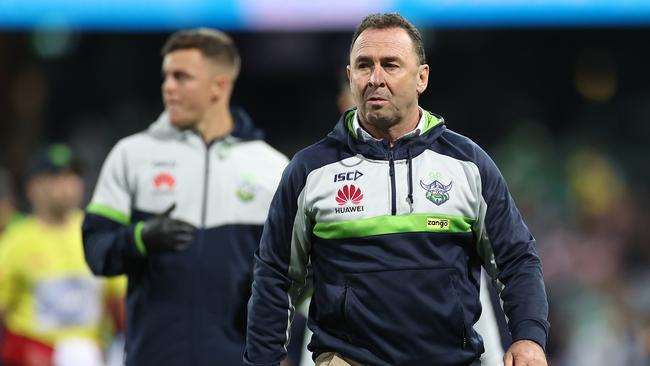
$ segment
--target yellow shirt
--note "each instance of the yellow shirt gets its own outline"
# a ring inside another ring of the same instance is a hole
[[[31,338],[52,346],[63,339],[71,337],[81,337],[99,342],[101,322],[105,312],[105,300],[109,297],[125,297],[126,279],[122,276],[107,280],[102,280],[91,273],[84,259],[81,231],[83,215],[80,210],[74,214],[64,227],[52,227],[31,216],[11,226],[0,238],[0,312],[3,316],[7,329],[16,334]]]

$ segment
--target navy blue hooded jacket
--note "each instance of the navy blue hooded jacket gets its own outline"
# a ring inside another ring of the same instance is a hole
[[[233,110],[235,125],[231,134],[206,145],[197,132],[174,129],[165,113],[146,131],[124,138],[112,149],[104,164],[83,225],[83,237],[86,259],[93,272],[100,275],[126,274],[128,278],[126,352],[128,366],[164,365],[168,366],[241,365],[245,339],[246,303],[250,293],[254,252],[257,247],[270,202],[287,162],[285,157],[260,140],[261,134],[243,111]],[[188,222],[199,228],[194,240],[186,251],[175,253],[148,253],[138,236],[139,222],[164,211],[173,204],[177,205],[170,217]]]
[[[308,325],[314,334],[309,347],[315,354],[332,351],[367,365],[467,365],[477,363],[483,349],[482,340],[472,327],[482,311],[479,299],[480,267],[485,267],[499,289],[514,341],[528,339],[545,346],[548,329],[548,307],[540,261],[535,249],[535,242],[523,221],[496,166],[484,151],[467,138],[447,129],[442,119],[425,111],[416,132],[398,140],[392,148],[385,142],[361,137],[364,131],[354,128],[355,109],[344,114],[332,133],[322,140],[298,153],[286,169],[272,203],[255,260],[254,280],[249,308],[245,361],[247,365],[277,365],[284,356],[288,329],[296,302],[313,286]]]

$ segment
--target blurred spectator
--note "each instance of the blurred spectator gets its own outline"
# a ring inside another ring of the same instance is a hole
[[[0,317],[6,326],[6,333],[1,346],[1,358],[4,366],[89,366],[102,365],[102,318],[110,313],[115,321],[112,328],[118,331],[124,327],[119,303],[124,296],[124,279],[99,280],[93,276],[84,261],[80,228],[83,215],[79,208],[83,194],[83,184],[79,174],[79,162],[66,145],[56,144],[35,155],[28,167],[26,192],[34,212],[22,221],[9,227],[0,240]]]
[[[12,178],[8,171],[2,167],[0,167],[0,235],[11,225],[21,220],[23,217],[15,207],[15,199]],[[0,323],[0,346],[3,342],[4,328],[1,320]],[[2,361],[0,357],[0,366],[2,366]]]

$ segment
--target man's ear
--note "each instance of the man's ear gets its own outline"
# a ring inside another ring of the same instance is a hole
[[[429,71],[429,65],[425,64],[418,66],[418,73],[417,77],[418,77],[416,88],[418,95],[421,95],[426,89],[428,85]]]
[[[212,82],[211,87],[211,92],[214,99],[218,100],[224,97],[228,93],[230,92],[232,84],[232,78],[226,74],[220,73],[215,75]]]

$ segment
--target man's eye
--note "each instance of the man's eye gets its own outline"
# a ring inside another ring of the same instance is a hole
[[[368,64],[366,63],[359,63],[357,66],[358,69],[364,69],[368,67]]]

